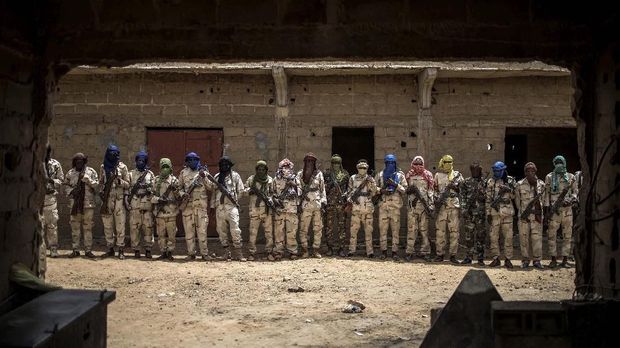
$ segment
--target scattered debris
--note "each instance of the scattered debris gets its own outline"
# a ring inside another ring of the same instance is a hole
[[[318,273],[320,272],[316,269],[314,269],[310,272],[314,273]]]
[[[303,292],[306,290],[300,286],[296,286],[298,287],[294,287],[288,288],[288,292],[294,293]]]
[[[422,318],[428,318],[428,315],[424,314],[423,313]]]
[[[290,277],[286,276],[284,276],[282,281],[285,282],[289,281],[292,279]]]
[[[355,334],[359,336],[363,336],[364,334],[358,331],[354,331]]]
[[[305,322],[308,323],[312,323],[313,321],[313,319],[306,319]]]
[[[358,301],[350,300],[349,300],[342,310],[343,313],[360,313],[367,307],[362,303]]]

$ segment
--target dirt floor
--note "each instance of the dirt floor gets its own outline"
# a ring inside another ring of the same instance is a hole
[[[226,346],[265,347],[288,346],[382,346],[390,345],[419,346],[430,325],[430,309],[445,304],[467,271],[475,267],[432,264],[369,260],[361,257],[352,259],[330,258],[275,262],[259,261],[242,263],[221,261],[205,262],[183,262],[179,256],[176,262],[136,260],[130,257],[123,261],[116,259],[48,259],[47,281],[71,288],[112,289],[117,292],[116,300],[109,306],[108,327],[108,343],[110,347],[173,347]],[[485,269],[504,300],[558,300],[571,298],[573,289],[574,269],[543,270],[502,269]],[[348,299],[362,301],[368,307],[361,314],[346,314],[341,311]],[[306,291],[293,293],[287,289],[301,286]]]

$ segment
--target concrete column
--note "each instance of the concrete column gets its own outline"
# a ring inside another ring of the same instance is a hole
[[[431,95],[434,82],[437,75],[437,68],[427,68],[418,74],[418,133],[417,142],[418,151],[425,159],[427,163],[432,163],[434,160],[431,148],[432,140],[432,133],[433,123],[431,111],[432,99]]]
[[[274,80],[276,105],[275,112],[275,125],[277,132],[278,153],[277,162],[288,155],[287,143],[289,114],[288,99],[288,85],[286,72],[282,66],[274,66],[272,69],[272,75]]]

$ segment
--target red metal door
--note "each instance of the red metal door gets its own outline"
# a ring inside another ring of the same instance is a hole
[[[217,164],[223,152],[223,129],[185,129],[173,128],[169,129],[153,128],[147,130],[147,144],[152,170],[157,174],[159,171],[159,160],[164,157],[171,158],[173,165],[173,172],[177,177],[183,167],[185,155],[190,152],[196,152],[201,158],[202,165],[207,164],[209,171],[213,174],[219,171]],[[208,236],[217,236],[214,214],[209,214]],[[177,218],[177,224],[179,231],[179,236],[183,236],[184,232],[180,215]]]

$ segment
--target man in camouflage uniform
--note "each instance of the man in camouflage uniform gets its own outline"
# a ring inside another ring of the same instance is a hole
[[[327,199],[327,211],[325,231],[325,237],[328,248],[327,255],[337,254],[342,257],[346,257],[345,247],[346,243],[345,216],[346,197],[344,193],[347,191],[350,175],[342,166],[342,159],[339,155],[334,154],[331,159],[331,168],[324,171],[323,176],[325,180]]]
[[[148,155],[143,151],[139,151],[135,157],[135,162],[136,168],[130,171],[129,176],[130,180],[130,188],[127,193],[126,204],[129,211],[129,218],[131,245],[136,258],[140,258],[140,230],[143,230],[144,245],[146,258],[152,258],[151,249],[153,245],[153,229],[152,206],[151,202],[153,181],[155,177],[152,171],[147,168],[148,160]]]
[[[367,257],[374,258],[373,243],[373,221],[374,205],[372,202],[372,198],[378,191],[375,180],[371,175],[367,173],[369,166],[366,159],[360,159],[357,164],[358,173],[350,177],[348,185],[347,199],[351,207],[351,215],[350,238],[348,257],[354,256],[356,251],[358,232],[361,226],[363,225],[365,237],[365,244]]]
[[[496,267],[500,265],[500,254],[499,241],[501,233],[504,241],[505,267],[510,268],[514,267],[511,262],[513,254],[513,223],[514,213],[513,201],[515,193],[516,185],[515,179],[507,174],[506,166],[503,162],[499,161],[492,166],[493,176],[487,180],[486,187],[486,209],[487,221],[490,226],[490,252],[493,259],[489,266]]]
[[[274,231],[276,243],[274,252],[277,258],[281,257],[282,247],[277,241],[286,239],[286,248],[289,254],[290,259],[293,260],[297,258],[298,248],[297,239],[298,224],[299,226],[297,210],[299,199],[301,184],[294,171],[294,164],[286,158],[279,163],[274,180],[275,203],[279,208],[280,214],[276,215],[274,219]]]
[[[46,183],[46,191],[42,213],[42,225],[47,236],[47,245],[50,249],[50,256],[53,258],[58,257],[58,234],[57,223],[59,218],[58,216],[57,201],[56,197],[59,189],[64,179],[63,170],[59,162],[51,157],[51,147],[48,143],[47,148],[45,165]]]
[[[95,200],[95,191],[99,183],[97,173],[93,168],[87,166],[87,157],[81,153],[77,153],[73,156],[72,163],[72,167],[65,176],[64,184],[67,188],[66,193],[69,198],[70,216],[70,222],[72,233],[72,253],[68,256],[72,258],[79,256],[80,241],[82,230],[84,235],[84,241],[85,255],[90,258],[96,257],[92,252],[92,233],[94,209],[96,205]]]
[[[423,156],[416,156],[411,163],[410,168],[406,175],[408,187],[406,192],[408,196],[408,221],[406,255],[405,260],[410,261],[413,259],[414,247],[418,233],[420,234],[421,242],[420,252],[418,256],[425,259],[426,261],[430,261],[430,243],[428,233],[428,223],[434,207],[433,201],[434,197],[434,181],[432,173],[425,168]]]
[[[314,154],[308,153],[304,158],[304,168],[298,172],[297,177],[302,186],[301,200],[298,211],[300,215],[300,230],[299,235],[302,252],[302,257],[309,257],[308,246],[308,230],[311,226],[313,233],[313,256],[317,258],[321,258],[320,250],[323,224],[322,221],[322,213],[325,211],[327,203],[325,189],[325,183],[323,175],[316,167],[316,158]]]
[[[241,231],[239,227],[239,207],[238,202],[239,198],[244,192],[244,185],[240,176],[237,172],[232,170],[234,164],[228,156],[223,156],[219,161],[219,171],[213,179],[219,183],[216,189],[212,195],[211,207],[215,207],[216,213],[217,230],[220,241],[224,249],[224,256],[228,259],[232,258],[238,261],[247,261],[243,256],[242,247]],[[230,233],[234,250],[231,256],[229,249],[229,240],[228,235]],[[228,192],[229,196],[225,195],[224,192]]]
[[[446,245],[446,232],[449,232],[449,246],[450,262],[454,264],[461,264],[456,258],[458,250],[459,232],[460,204],[459,197],[460,187],[464,179],[461,173],[453,169],[453,157],[449,155],[444,155],[440,160],[438,166],[438,171],[434,177],[434,188],[436,195],[435,208],[436,212],[436,251],[437,255],[434,262],[443,262]]]
[[[521,249],[522,261],[522,268],[528,268],[530,261],[530,244],[531,248],[533,261],[533,267],[540,269],[544,269],[541,264],[542,252],[543,209],[542,204],[542,196],[544,193],[545,186],[543,181],[538,179],[536,175],[537,168],[534,163],[529,162],[524,166],[525,178],[517,182],[517,188],[515,194],[515,202],[519,212],[519,237]]]
[[[470,167],[471,177],[465,179],[461,186],[461,195],[464,218],[465,241],[467,248],[467,254],[461,264],[471,264],[474,256],[477,258],[478,265],[484,266],[484,249],[486,234],[486,216],[485,199],[486,183],[482,176],[482,169],[479,162],[473,162]]]
[[[272,198],[275,192],[274,179],[268,175],[268,167],[266,161],[260,160],[256,163],[255,174],[250,176],[247,180],[246,185],[246,190],[250,197],[249,204],[250,228],[248,245],[249,253],[248,260],[254,262],[257,250],[256,245],[256,241],[260,225],[262,224],[266,241],[265,250],[268,256],[268,260],[273,261],[277,258],[281,258],[284,241],[284,237],[281,233],[274,236],[273,230],[273,217],[275,213],[269,206],[274,206],[274,202]],[[274,237],[277,247],[274,249]]]
[[[160,171],[153,181],[151,204],[153,204],[153,215],[155,219],[159,245],[162,254],[157,259],[174,261],[173,252],[175,248],[177,230],[176,223],[176,219],[178,212],[178,205],[177,203],[180,198],[179,190],[180,184],[177,179],[172,173],[173,166],[171,160],[167,158],[161,158],[159,163]]]
[[[376,177],[377,186],[380,188],[379,205],[379,223],[381,259],[385,259],[387,255],[388,242],[387,238],[388,234],[388,229],[391,229],[392,239],[392,257],[395,261],[399,259],[398,252],[399,243],[400,223],[401,208],[403,204],[403,199],[401,195],[405,194],[407,183],[404,173],[397,167],[396,156],[392,154],[387,154],[384,159],[385,167]]]
[[[207,240],[207,229],[209,220],[208,211],[207,192],[213,189],[214,184],[205,178],[208,170],[206,165],[201,166],[200,162],[200,158],[195,152],[189,152],[185,158],[185,166],[181,171],[178,178],[180,186],[179,194],[181,195],[182,199],[180,206],[182,213],[183,223],[188,254],[186,260],[190,261],[196,259],[196,235],[197,237],[201,256],[204,261],[209,260]]]
[[[571,253],[571,243],[573,223],[573,205],[578,203],[578,184],[573,174],[567,172],[566,165],[566,159],[562,156],[556,156],[553,160],[554,170],[545,177],[545,192],[543,202],[546,211],[545,215],[549,220],[548,228],[549,252],[552,258],[549,267],[553,268],[557,267],[557,254],[558,254],[556,242],[558,229],[562,227],[563,243],[561,250],[562,260],[560,267],[569,267],[568,262],[568,257]],[[563,199],[560,197],[565,192]]]

